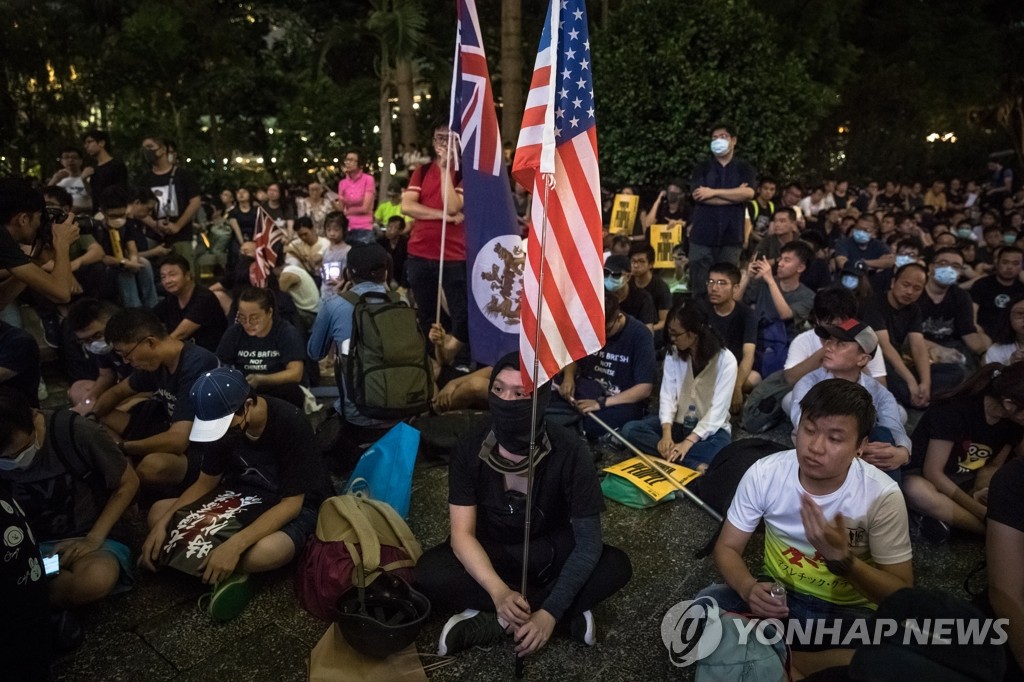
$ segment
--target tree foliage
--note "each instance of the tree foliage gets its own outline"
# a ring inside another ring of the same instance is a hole
[[[805,131],[820,120],[835,92],[810,78],[804,61],[796,54],[783,52],[773,37],[776,28],[772,19],[759,13],[747,0],[687,0],[637,0],[612,11],[607,26],[592,34],[600,155],[604,177],[620,184],[662,184],[671,177],[686,176],[695,163],[708,155],[709,129],[718,122],[727,122],[738,130],[738,152],[765,172],[784,174],[796,171]]]

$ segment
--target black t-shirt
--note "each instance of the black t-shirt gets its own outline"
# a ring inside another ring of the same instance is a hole
[[[28,469],[0,472],[0,477],[10,484],[14,495],[40,541],[50,541],[83,536],[89,532],[109,499],[109,493],[117,489],[128,462],[108,433],[97,424],[82,418],[74,418],[69,440],[54,433],[55,419],[50,412],[44,412],[47,431],[43,444]],[[55,450],[55,442],[70,445],[70,452],[62,452],[63,458]]]
[[[173,332],[183,320],[187,319],[199,325],[199,329],[191,337],[196,344],[210,351],[215,351],[227,327],[226,318],[218,300],[205,286],[196,285],[192,295],[184,308],[181,308],[177,298],[173,296],[167,296],[154,307],[153,311],[165,326],[169,333]]]
[[[132,371],[130,364],[126,362],[116,353],[112,351],[105,354],[96,354],[86,351],[94,360],[98,369],[108,369],[113,372],[118,381],[122,380],[131,375]]]
[[[995,473],[990,482],[988,497],[988,520],[999,522],[1024,533],[1024,505],[1020,504],[1021,497],[1024,493],[1024,459],[1016,458],[1007,462]]]
[[[164,403],[170,422],[187,421],[194,421],[195,413],[189,394],[191,387],[201,373],[218,367],[218,360],[213,353],[192,343],[184,342],[176,370],[173,374],[161,365],[157,370],[152,372],[135,370],[128,379],[130,388],[137,392],[152,392],[152,399]]]
[[[877,331],[887,331],[892,344],[898,351],[907,339],[908,334],[913,332],[922,333],[922,317],[920,309],[916,303],[904,307],[898,310],[889,305],[887,292],[882,292],[863,303],[861,310],[861,320]]]
[[[706,298],[701,298],[698,304],[707,316],[710,326],[721,336],[726,346],[735,357],[738,364],[743,359],[743,344],[756,344],[758,331],[757,318],[752,308],[738,303],[734,307],[732,312],[726,316],[722,316],[715,312],[714,307]]]
[[[691,212],[684,198],[681,198],[678,203],[676,209],[672,210],[667,199],[663,199],[660,203],[653,224],[657,224],[661,225],[666,224],[670,221],[682,221],[687,222]]]
[[[565,529],[572,519],[597,515],[604,509],[604,502],[593,464],[593,459],[584,443],[573,433],[560,427],[547,425],[547,433],[551,446],[551,452],[538,462],[535,469],[533,496],[534,505],[531,517],[531,538],[546,536]],[[449,466],[449,504],[477,507],[476,532],[478,537],[494,542],[511,545],[522,543],[525,519],[525,504],[511,504],[505,488],[504,475],[497,472],[479,457],[482,443],[489,432],[489,425],[460,440]]]
[[[48,680],[51,655],[50,630],[50,611],[48,601],[48,589],[38,545],[28,521],[4,481],[0,478],[0,528],[4,529],[5,544],[3,558],[0,562],[0,601],[3,605],[4,616],[0,621],[0,641],[2,643],[4,674],[7,680]]]
[[[146,251],[147,247],[146,239],[144,235],[143,226],[135,220],[129,219],[122,227],[117,230],[123,258],[128,258],[128,242],[134,242],[138,252]],[[105,254],[112,257],[116,255],[113,250],[111,235],[111,229],[107,227],[99,227],[94,234],[95,241],[103,248]]]
[[[275,319],[269,333],[263,338],[248,335],[240,324],[233,324],[226,331],[217,348],[217,357],[223,365],[234,367],[246,374],[271,374],[284,371],[289,363],[295,361],[305,361],[305,346],[297,330],[285,321]]]
[[[1016,447],[1024,435],[1024,428],[1007,419],[1001,420],[994,424],[988,424],[984,411],[983,395],[952,400],[929,407],[912,433],[912,455],[907,467],[911,469],[923,468],[929,440],[952,441],[953,447],[944,471],[948,474],[978,471],[988,460],[997,457],[1005,446]]]
[[[280,221],[295,220],[295,209],[290,205],[281,204],[275,208],[268,205],[263,206],[264,211],[276,222]],[[283,221],[277,225],[283,228]]]
[[[942,302],[936,303],[932,300],[927,291],[922,294],[917,303],[922,315],[922,331],[927,340],[943,345],[948,345],[961,341],[962,337],[975,332],[973,305],[970,296],[965,290],[953,286],[948,288]]]
[[[657,276],[652,276],[651,281],[644,287],[636,287],[641,288],[651,296],[656,312],[667,311],[672,307],[672,298],[670,290],[667,283]]]
[[[243,211],[236,206],[228,213],[227,217],[237,221],[244,240],[252,240],[256,231],[257,209],[255,205],[251,205],[249,211]]]
[[[815,292],[830,285],[831,281],[831,274],[829,270],[828,262],[824,259],[815,257],[811,262],[807,264],[806,268],[800,276],[800,282]]]
[[[34,337],[25,331],[0,320],[0,367],[10,371],[15,375],[3,382],[3,386],[16,390],[27,400],[32,407],[38,407],[38,393],[40,374],[38,345]]]
[[[7,229],[0,227],[0,269],[9,269],[30,263],[31,259],[28,256],[10,234]]]
[[[303,506],[317,510],[321,502],[333,494],[329,477],[322,460],[317,453],[312,426],[300,409],[276,397],[262,396],[267,405],[267,423],[259,438],[253,440],[242,434],[230,434],[212,443],[192,443],[202,455],[201,472],[213,476],[223,476],[221,485],[236,483],[261,490],[280,499],[304,494]]]
[[[408,279],[405,273],[405,263],[407,259],[407,250],[408,236],[404,235],[400,235],[397,242],[393,247],[390,241],[385,237],[381,237],[378,242],[388,253],[392,257],[393,272],[392,277],[398,282],[400,286],[408,287]]]
[[[104,191],[108,188],[114,186],[128,187],[128,173],[126,165],[119,159],[114,158],[106,163],[95,166],[93,175],[89,178],[94,208],[98,209],[100,200]]]
[[[977,322],[988,334],[992,334],[999,326],[1001,316],[1011,300],[1015,297],[1024,295],[1024,284],[1017,278],[1008,286],[1001,284],[994,274],[975,281],[970,291],[970,298],[978,305]]]
[[[746,202],[741,202],[723,205],[715,205],[697,202],[693,210],[690,239],[692,243],[707,246],[717,246],[740,245],[742,241]],[[702,186],[714,189],[733,189],[745,184],[752,189],[757,185],[757,175],[755,169],[743,159],[735,156],[724,166],[715,158],[709,158],[697,165],[690,178],[691,192]]]
[[[156,218],[166,218],[172,222],[178,218],[193,198],[199,196],[200,190],[198,182],[190,172],[183,168],[175,166],[167,173],[159,175],[150,170],[140,178],[140,185],[151,189],[157,199]],[[192,223],[184,227],[176,234],[161,238],[169,242],[190,242],[193,237]]]
[[[658,314],[651,296],[644,290],[630,283],[628,295],[620,303],[620,308],[622,312],[633,317],[646,325],[652,325],[658,323]]]

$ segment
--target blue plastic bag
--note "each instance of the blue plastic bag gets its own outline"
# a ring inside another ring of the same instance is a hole
[[[343,492],[385,502],[391,506],[404,518],[408,517],[410,504],[412,475],[420,438],[420,432],[407,424],[400,422],[369,448],[360,458]]]

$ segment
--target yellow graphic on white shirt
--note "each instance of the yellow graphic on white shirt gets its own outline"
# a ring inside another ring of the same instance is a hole
[[[765,533],[764,560],[764,568],[767,573],[787,586],[803,594],[810,595],[834,604],[846,606],[864,606],[874,609],[876,606],[855,589],[846,579],[833,574],[825,567],[825,558],[816,550],[810,555],[782,540],[774,534],[771,528],[766,526]],[[865,559],[858,550],[864,550],[863,546],[850,548],[859,558]],[[856,531],[850,531],[851,539]],[[873,561],[866,559],[869,564],[874,565]]]

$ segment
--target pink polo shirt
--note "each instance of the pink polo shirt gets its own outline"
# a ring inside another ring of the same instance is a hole
[[[338,188],[339,202],[348,210],[347,214],[349,226],[348,231],[372,229],[373,225],[373,206],[366,214],[352,212],[352,210],[361,207],[366,195],[375,196],[375,184],[372,176],[361,171],[353,178],[346,176],[340,181]]]

